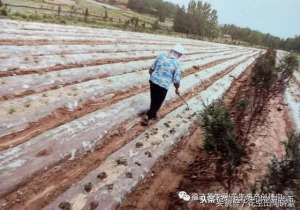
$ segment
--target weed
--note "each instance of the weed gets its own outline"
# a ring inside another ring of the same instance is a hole
[[[159,21],[157,20],[152,24],[151,28],[152,26],[152,30],[156,30],[160,29]]]
[[[0,15],[5,16],[9,15],[8,14],[8,12],[6,8],[6,7],[0,5]]]
[[[250,102],[246,99],[241,99],[237,104],[237,108],[240,110],[244,110],[248,107],[249,103]]]
[[[276,54],[274,50],[273,49],[269,49],[266,54],[265,54],[258,58],[253,69],[252,80],[252,84],[258,89],[262,89],[269,90],[277,80],[278,76],[278,72],[275,67],[276,59]]]
[[[289,54],[283,58],[280,63],[279,69],[277,70],[281,72],[281,79],[284,81],[289,81],[292,76],[293,76],[294,71],[297,71],[299,67],[299,62],[297,56],[293,54]]]

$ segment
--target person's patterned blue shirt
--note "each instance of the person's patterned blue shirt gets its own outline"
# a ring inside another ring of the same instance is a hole
[[[150,81],[166,89],[168,89],[171,84],[180,84],[181,73],[180,66],[180,65],[177,59],[169,57],[166,53],[161,53],[156,59],[154,63],[151,68],[152,69],[152,73],[150,77]]]

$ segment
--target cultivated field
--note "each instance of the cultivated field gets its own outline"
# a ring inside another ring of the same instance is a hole
[[[256,59],[264,50],[171,37],[113,30],[100,29],[0,20],[0,188],[0,209],[50,209],[116,209],[126,197],[147,176],[151,175],[153,166],[171,151],[173,147],[190,134],[198,119],[197,113],[204,109],[204,105],[221,98],[244,73],[251,68]],[[189,110],[176,94],[173,88],[169,89],[165,105],[161,111],[159,120],[148,128],[140,126],[141,114],[147,110],[149,103],[148,69],[158,54],[167,51],[177,43],[182,43],[188,52],[182,59],[182,72],[181,93],[190,106]],[[286,93],[286,97],[295,126],[300,133],[300,74],[296,73]]]

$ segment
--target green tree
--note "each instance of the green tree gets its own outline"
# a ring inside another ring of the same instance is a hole
[[[178,5],[177,9],[176,16],[175,14],[173,29],[177,32],[188,33],[188,23],[186,17],[187,19],[187,15],[186,15],[184,6],[180,7]]]
[[[199,35],[203,37],[213,37],[213,38],[217,37],[219,33],[218,24],[218,20],[217,11],[213,9],[212,8],[210,4],[205,2],[199,1],[191,0],[188,5],[187,11],[184,11],[184,16],[182,13],[182,8],[179,12],[178,9],[174,20],[174,29],[179,32],[183,32],[186,33],[186,29],[188,30],[187,33]],[[185,25],[185,27],[179,27],[179,26],[183,21]],[[184,17],[184,21],[181,20],[182,17]]]

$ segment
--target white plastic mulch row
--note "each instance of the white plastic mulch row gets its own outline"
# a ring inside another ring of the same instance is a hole
[[[194,47],[210,47],[238,49],[249,49],[251,48],[226,45],[225,44],[213,43],[205,41],[193,40],[184,38],[176,37],[172,37],[164,35],[159,35],[143,33],[132,32],[116,30],[90,28],[86,27],[72,26],[52,24],[38,23],[20,21],[4,20],[0,20],[0,24],[2,29],[2,35],[0,32],[0,40],[11,38],[14,40],[19,40],[12,35],[5,37],[1,38],[6,32],[8,33],[19,30],[21,36],[19,36],[20,40],[26,40],[30,39],[43,38],[40,40],[52,40],[54,41],[58,39],[53,39],[55,33],[61,33],[61,36],[56,37],[64,38],[63,34],[64,35],[69,35],[68,40],[78,41],[82,36],[85,41],[89,41],[93,40],[102,42],[106,40],[118,43],[122,42],[146,44],[147,42],[150,44],[155,42],[159,45],[164,44],[174,45],[176,43],[180,43]],[[35,32],[37,33],[46,32],[45,37],[32,36]],[[24,33],[28,32],[26,33],[30,36],[24,37]],[[88,38],[84,38],[84,36],[89,36]]]
[[[294,76],[296,81],[300,84],[300,69],[296,72],[294,72]]]
[[[299,87],[300,81],[300,75],[299,71],[295,71],[297,72],[294,72],[294,77],[290,82],[290,83],[285,92],[285,99],[288,105],[290,113],[290,115],[294,124],[295,131],[300,134],[300,85]],[[282,60],[288,53],[287,51],[277,50],[276,59],[276,66],[280,66],[279,65]],[[292,80],[295,79],[295,81]]]
[[[18,184],[22,183],[24,179],[29,178],[32,174],[58,162],[68,155],[73,155],[91,150],[97,145],[101,145],[101,139],[108,131],[126,121],[126,120],[135,119],[139,114],[147,109],[149,105],[149,92],[143,92],[105,108],[86,115],[82,117],[53,129],[47,131],[38,136],[33,138],[29,141],[10,149],[0,152],[0,180],[7,180],[0,183],[0,195],[8,191]],[[222,70],[226,69],[227,65],[223,64],[223,66],[216,66],[187,77],[182,80],[182,86],[181,90],[183,94],[191,91],[193,87],[200,84]],[[177,97],[172,88],[167,97],[167,102]],[[37,156],[37,154],[46,149],[50,152],[46,156]],[[242,66],[252,62],[255,58],[251,58],[244,62]],[[241,59],[235,59],[235,63],[241,62]],[[254,52],[250,55],[254,56]]]
[[[280,50],[276,50],[276,66],[279,66],[281,61],[288,53],[287,51]]]
[[[111,44],[102,45],[96,44],[90,45],[92,44],[80,45],[76,44],[72,45],[63,45],[65,44],[57,45],[48,45],[18,46],[4,45],[0,45],[0,54],[2,59],[9,56],[21,56],[30,55],[34,55],[38,56],[42,55],[65,54],[83,54],[95,52],[102,53],[100,52],[107,53],[118,52],[137,51],[141,51],[166,50],[170,50],[174,45],[163,45],[157,46],[153,45],[137,44],[133,43],[129,45],[130,44],[124,44],[115,43]],[[188,52],[194,49],[206,51],[210,51],[218,49],[219,50],[226,49],[230,49],[229,47],[225,48],[226,47],[194,47],[190,46],[186,48]]]
[[[35,92],[39,92],[51,87],[54,87],[74,82],[80,82],[89,79],[112,76],[127,73],[148,69],[151,66],[154,59],[149,59],[145,60],[125,62],[110,64],[99,65],[86,67],[73,68],[64,70],[57,71],[47,72],[43,74],[32,74],[20,75],[4,77],[0,78],[0,96],[11,95],[17,95],[29,90]],[[195,60],[212,61],[219,59],[225,58],[229,58],[234,55],[233,51],[227,51],[225,52],[205,53],[186,56],[183,57],[182,61],[191,61]],[[241,50],[236,52],[242,52]],[[204,59],[206,58],[212,58],[210,59]]]
[[[0,137],[20,131],[28,127],[29,124],[38,120],[49,115],[57,109],[67,107],[71,112],[81,104],[89,100],[111,99],[118,93],[125,92],[133,88],[139,89],[148,82],[148,70],[119,75],[102,79],[96,79],[72,85],[57,89],[10,100],[0,102]],[[208,69],[211,71],[215,69],[221,71],[245,59],[249,54],[248,55],[244,55],[240,57],[230,60]],[[208,63],[215,59],[215,57],[211,58],[183,63],[182,67],[184,71],[194,66],[200,66],[206,63]],[[240,53],[236,53],[232,55],[235,56],[240,55]],[[13,114],[11,110],[14,110]]]
[[[5,59],[1,59],[0,66],[0,71],[9,71],[18,69],[22,69],[22,71],[26,71],[26,70],[30,71],[38,69],[46,69],[50,67],[54,67],[58,65],[63,65],[92,63],[97,61],[106,60],[113,60],[120,59],[124,60],[129,59],[136,59],[144,57],[154,57],[163,52],[163,50],[158,49],[151,51],[135,51],[104,53],[99,53],[77,54],[59,54],[55,55],[33,56],[28,55],[20,56],[11,56]],[[201,50],[197,50],[189,51],[189,53],[206,53],[200,49]]]
[[[60,32],[64,32],[66,34],[70,33],[74,36],[78,36],[91,35],[101,38],[103,36],[114,37],[118,38],[119,37],[125,37],[129,39],[138,40],[160,41],[159,42],[165,41],[169,43],[175,43],[179,41],[185,43],[196,44],[200,46],[206,45],[213,46],[216,44],[212,43],[187,39],[167,36],[150,34],[132,32],[116,30],[104,29],[89,28],[87,27],[71,26],[52,24],[37,23],[17,21],[5,20],[0,20],[0,25],[2,26],[2,30],[5,34],[5,31],[18,30],[33,31],[42,31],[50,33]]]
[[[188,101],[191,110],[187,111],[185,106],[181,106],[174,111],[170,113],[135,139],[123,147],[106,158],[106,159],[98,168],[91,172],[83,179],[71,187],[48,206],[43,209],[46,210],[57,209],[61,202],[70,202],[72,210],[79,210],[88,209],[92,202],[98,204],[97,210],[115,210],[124,198],[151,170],[156,161],[164,155],[168,154],[171,148],[185,136],[189,134],[189,128],[197,121],[198,117],[196,113],[204,109],[203,102],[210,104],[215,100],[221,98],[234,80],[232,76],[237,77],[255,60],[252,58],[235,68],[230,74],[225,76],[217,81],[207,89]],[[92,188],[90,192],[84,191],[84,185],[92,183]],[[102,179],[97,178],[98,174],[105,173],[107,177]]]
[[[295,127],[296,132],[300,134],[300,87],[292,81],[291,81],[285,93],[285,98],[288,104],[290,111]]]

